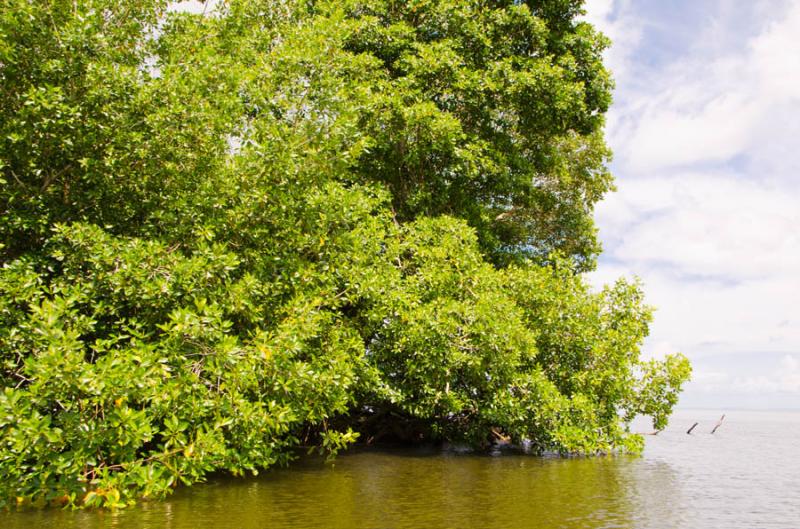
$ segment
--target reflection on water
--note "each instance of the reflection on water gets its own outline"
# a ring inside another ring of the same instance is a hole
[[[50,527],[54,528],[137,527],[186,529],[198,527],[271,528],[527,528],[550,527],[574,528],[653,527],[794,527],[800,523],[800,467],[797,440],[800,433],[800,413],[731,412],[716,435],[708,434],[719,413],[690,411],[677,414],[668,430],[648,439],[644,457],[545,458],[517,455],[486,456],[427,450],[360,451],[340,457],[333,467],[312,459],[297,463],[291,469],[272,472],[258,478],[242,480],[221,479],[180,491],[165,502],[146,503],[122,512],[31,511],[0,514],[2,528]],[[691,437],[683,433],[696,419],[702,423]]]

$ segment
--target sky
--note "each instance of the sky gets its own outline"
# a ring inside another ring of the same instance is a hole
[[[640,277],[649,303],[657,307],[650,335],[643,348],[647,358],[680,351],[692,359],[694,377],[681,398],[680,407],[749,408],[800,408],[800,0],[737,1],[709,0],[588,0],[586,17],[615,42],[605,57],[616,81],[615,101],[609,113],[606,135],[615,156],[611,166],[619,190],[600,203],[595,214],[605,250],[591,281],[598,285],[622,276]]]
[[[595,214],[604,248],[597,271],[589,279],[598,286],[622,276],[642,279],[649,304],[656,306],[655,319],[643,350],[646,358],[682,351],[693,362],[693,377],[681,399],[680,407],[747,408],[800,408],[800,0],[587,0],[587,18],[614,41],[605,58],[616,80],[615,101],[608,115],[607,138],[615,156],[611,166],[619,189],[599,204]],[[203,2],[180,3],[179,10],[202,12]]]

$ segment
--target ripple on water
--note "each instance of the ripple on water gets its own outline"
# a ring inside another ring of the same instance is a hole
[[[491,457],[454,451],[416,450],[359,451],[340,457],[332,467],[314,459],[300,462],[290,469],[271,472],[259,478],[241,480],[221,479],[180,491],[165,502],[144,503],[132,509],[116,512],[23,511],[0,514],[2,529],[53,528],[148,528],[191,529],[202,527],[301,529],[482,528],[490,527],[515,528],[705,528],[800,527],[800,412],[728,412],[725,422],[714,436],[709,433],[721,412],[712,411],[682,411],[675,415],[669,428],[657,436],[649,436],[643,457],[543,458],[512,454]],[[701,422],[690,437],[684,433],[696,420]]]

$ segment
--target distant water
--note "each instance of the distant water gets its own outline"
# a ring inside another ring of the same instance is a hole
[[[517,455],[486,456],[429,450],[359,451],[339,457],[333,467],[316,460],[301,461],[289,469],[271,472],[262,477],[242,480],[223,479],[181,490],[164,502],[148,502],[120,512],[74,512],[55,510],[0,513],[0,529],[54,528],[123,528],[184,529],[207,528],[309,529],[482,528],[674,528],[800,528],[800,412],[726,411],[727,417],[715,435],[709,434],[722,411],[688,410],[675,413],[668,429],[655,436],[649,436],[643,457],[545,458]],[[690,437],[684,432],[696,421],[701,422]]]

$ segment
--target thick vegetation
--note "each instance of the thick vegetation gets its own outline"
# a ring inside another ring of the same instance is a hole
[[[582,278],[599,251],[592,219],[592,207],[611,187],[602,129],[612,84],[600,58],[607,41],[579,18],[579,0],[228,0],[207,16],[170,13],[164,0],[4,0],[0,16],[0,456],[0,502],[118,507],[141,497],[158,497],[218,470],[240,475],[288,462],[299,445],[334,453],[359,438],[456,441],[482,448],[498,436],[529,443],[537,452],[592,453],[639,449],[642,440],[626,430],[630,418],[644,412],[662,428],[691,369],[682,355],[644,363],[638,353],[652,315],[637,285],[622,281],[596,294]]]

